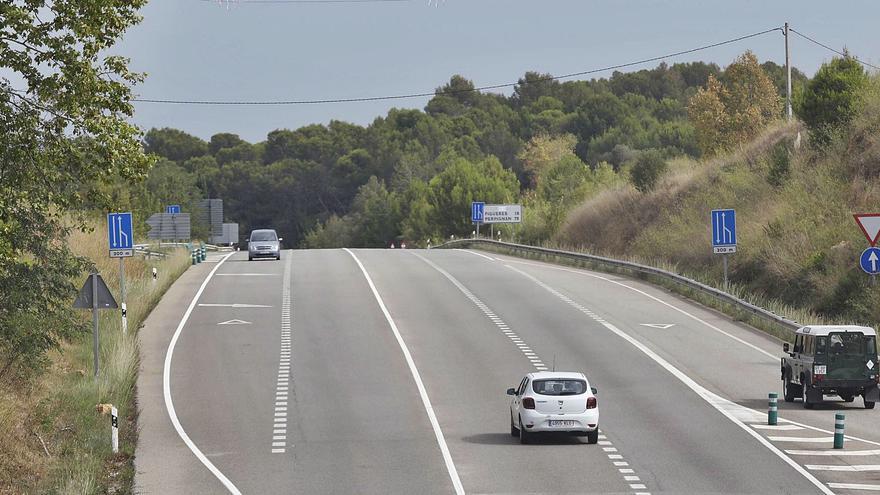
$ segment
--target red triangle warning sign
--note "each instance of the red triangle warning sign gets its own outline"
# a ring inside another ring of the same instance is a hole
[[[880,213],[865,213],[861,214],[855,214],[853,215],[855,219],[871,246],[875,246],[880,236]]]

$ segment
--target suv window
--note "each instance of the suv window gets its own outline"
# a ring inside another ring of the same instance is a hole
[[[277,239],[276,233],[273,231],[254,231],[250,237],[250,241],[276,241]]]
[[[535,380],[532,385],[533,390],[537,393],[541,395],[559,396],[566,395],[577,395],[585,393],[586,389],[586,382],[582,380],[570,379],[547,379],[543,380]]]
[[[829,346],[829,352],[834,355],[859,356],[865,355],[867,346],[865,345],[863,335],[859,333],[831,333],[828,340]]]
[[[520,396],[525,392],[526,387],[528,383],[528,379],[527,377],[523,379],[517,392],[517,395]]]

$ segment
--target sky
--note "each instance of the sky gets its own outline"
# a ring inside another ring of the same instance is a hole
[[[539,0],[423,0],[358,3],[253,3],[243,0],[152,0],[142,11],[143,21],[129,31],[111,53],[130,57],[132,69],[148,74],[145,82],[134,89],[144,99],[203,100],[303,100],[365,97],[430,92],[447,82],[453,74],[461,74],[479,86],[514,82],[528,70],[554,74],[577,72],[663,55],[733,38],[790,23],[791,27],[833,48],[846,49],[866,61],[880,66],[880,39],[877,35],[880,1],[783,1]],[[279,106],[204,106],[137,103],[133,122],[143,128],[174,127],[208,140],[216,132],[233,132],[252,142],[262,141],[271,130],[342,120],[366,126],[393,107],[422,109],[429,98],[403,100]],[[670,63],[703,60],[725,66],[749,48],[761,59],[784,63],[784,38],[778,31],[757,38],[666,60]],[[810,75],[835,55],[792,34],[792,64]],[[657,61],[627,70],[655,67]],[[509,95],[510,88],[495,90]],[[593,77],[609,77],[610,71]]]

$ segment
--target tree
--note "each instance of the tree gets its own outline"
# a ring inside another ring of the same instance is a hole
[[[660,153],[656,150],[648,150],[643,152],[637,157],[633,166],[630,172],[633,185],[639,192],[648,192],[653,190],[659,180],[666,171],[668,167],[666,161]]]
[[[861,64],[852,57],[847,56],[842,58],[836,58],[822,66],[797,99],[795,106],[798,115],[809,128],[814,139],[821,144],[828,142],[836,130],[849,123],[857,111],[859,102],[869,81],[867,74]]]
[[[710,74],[705,88],[701,88],[689,101],[688,111],[691,121],[696,129],[697,141],[703,153],[709,155],[729,149],[733,146],[754,138],[767,124],[781,115],[781,101],[773,83],[758,63],[756,56],[748,50],[726,69],[722,82]]]
[[[518,155],[519,160],[523,163],[523,167],[529,178],[529,187],[534,188],[538,186],[543,171],[559,162],[563,157],[574,156],[573,150],[577,140],[573,135],[567,134],[559,137],[554,137],[546,135],[540,135],[533,138],[528,142]]]
[[[70,309],[70,299],[88,261],[74,256],[64,240],[73,228],[86,228],[84,209],[92,206],[108,209],[114,206],[105,186],[117,180],[135,182],[145,177],[151,161],[142,151],[139,130],[129,123],[131,86],[143,78],[129,71],[126,59],[107,54],[126,29],[140,20],[137,11],[146,0],[94,0],[87,2],[54,2],[46,0],[0,3],[0,130],[0,295],[0,376],[18,370],[21,374],[45,362],[45,353],[59,344],[60,340],[83,328]],[[22,81],[13,86],[6,77]]]
[[[166,159],[174,161],[184,161],[191,158],[207,154],[208,150],[208,145],[203,140],[182,131],[172,128],[154,129],[147,132],[144,140],[147,153],[155,154]]]

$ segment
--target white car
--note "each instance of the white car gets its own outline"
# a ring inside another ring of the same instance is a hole
[[[521,443],[528,443],[534,434],[544,432],[556,432],[587,437],[587,443],[594,444],[598,442],[599,426],[599,418],[596,395],[598,390],[590,386],[584,373],[572,372],[541,371],[527,374],[517,388],[508,389],[507,394],[513,396],[510,405],[510,415],[511,435],[519,437]]]

